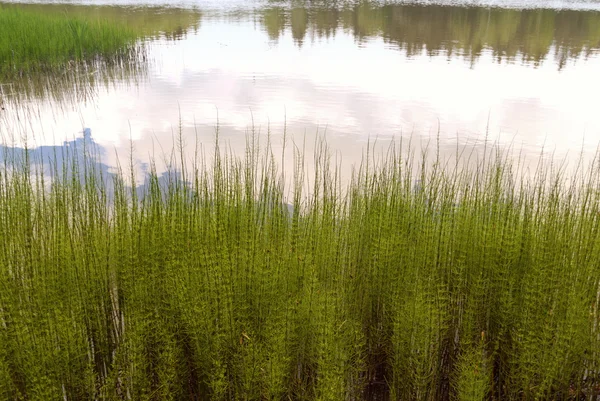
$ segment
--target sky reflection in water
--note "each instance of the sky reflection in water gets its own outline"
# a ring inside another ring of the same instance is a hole
[[[595,11],[561,10],[520,10],[409,5],[364,5],[336,8],[316,3],[270,3],[253,9],[236,6],[188,10],[177,32],[177,23],[166,24],[177,35],[154,34],[149,42],[150,63],[142,77],[132,85],[131,80],[122,76],[110,85],[94,85],[94,96],[58,107],[54,99],[35,99],[6,109],[0,126],[4,132],[25,131],[39,144],[58,144],[89,126],[96,142],[107,149],[117,149],[105,153],[105,164],[116,165],[116,155],[127,155],[131,138],[137,157],[142,161],[171,148],[181,120],[185,142],[211,144],[218,121],[222,139],[230,142],[234,150],[242,152],[248,127],[274,134],[273,142],[278,146],[284,128],[299,142],[306,134],[310,145],[317,132],[326,132],[329,144],[349,163],[359,162],[366,140],[377,137],[381,145],[401,136],[427,140],[437,137],[452,150],[455,143],[488,139],[522,148],[529,154],[537,155],[543,146],[560,154],[579,152],[582,146],[593,152],[600,141],[600,123],[598,119],[600,84],[596,74],[600,69],[600,13]],[[27,123],[23,123],[23,110],[27,110]]]

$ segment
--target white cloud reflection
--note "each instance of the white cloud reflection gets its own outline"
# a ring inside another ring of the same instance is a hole
[[[156,64],[150,68],[149,79],[137,87],[122,85],[114,89],[101,89],[93,103],[77,105],[69,110],[59,112],[48,103],[38,104],[40,120],[31,122],[30,134],[44,132],[46,142],[60,143],[64,138],[76,135],[84,126],[92,129],[94,139],[101,145],[125,156],[129,148],[129,138],[133,140],[137,156],[144,160],[159,148],[170,149],[181,115],[186,140],[190,143],[197,131],[203,143],[211,143],[218,117],[224,138],[241,151],[244,142],[243,135],[253,121],[265,132],[268,124],[277,139],[286,120],[289,133],[299,137],[327,127],[329,142],[349,162],[358,162],[367,137],[387,138],[407,134],[428,138],[439,130],[443,141],[484,138],[487,131],[490,138],[513,143],[536,155],[542,144],[561,153],[578,152],[584,142],[593,150],[600,141],[600,123],[598,119],[600,83],[596,76],[600,70],[600,56],[568,61],[577,65],[559,70],[550,56],[538,68],[518,63],[497,63],[489,50],[473,65],[459,56],[409,56],[376,38],[358,46],[352,35],[340,31],[333,37],[304,42],[302,47],[296,46],[289,31],[275,43],[252,22],[227,22],[214,20],[203,22],[198,32],[179,42],[157,42],[152,45],[152,56]],[[116,163],[112,152],[107,152],[107,164]],[[5,116],[9,126],[16,116]]]

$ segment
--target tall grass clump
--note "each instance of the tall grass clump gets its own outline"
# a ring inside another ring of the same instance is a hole
[[[251,135],[242,158],[222,150],[218,140],[209,159],[199,149],[192,163],[185,159],[182,142],[170,158],[170,170],[161,175],[154,169],[137,190],[132,161],[109,180],[98,173],[91,149],[68,149],[64,154],[44,155],[54,167],[48,170],[26,152],[5,152],[0,181],[0,399],[207,400],[595,400],[600,394],[600,171],[597,160],[567,176],[566,170],[543,158],[533,173],[492,146],[467,160],[417,159],[405,142],[393,146],[382,156],[369,150],[349,182],[342,182],[340,169],[323,144],[316,149],[314,168],[308,169],[308,155],[293,147],[295,169],[285,175],[270,148]]]
[[[103,20],[71,16],[65,13],[46,13],[24,10],[16,6],[0,5],[0,79],[11,79],[33,73],[56,71],[72,68],[78,63],[85,62],[91,64],[95,62],[122,63],[139,56],[140,50],[136,44],[139,34],[125,25]]]

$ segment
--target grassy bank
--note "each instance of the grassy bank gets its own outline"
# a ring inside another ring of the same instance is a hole
[[[43,177],[29,158],[7,156],[0,184],[0,399],[57,400],[61,399],[210,400],[330,400],[380,399],[409,400],[531,400],[588,399],[598,395],[600,382],[599,284],[600,280],[600,185],[598,165],[568,181],[543,162],[533,179],[523,180],[492,150],[471,168],[451,171],[434,162],[414,172],[400,150],[390,152],[380,164],[364,163],[345,192],[325,151],[318,153],[314,192],[303,194],[306,167],[299,152],[289,201],[273,156],[250,143],[244,159],[223,155],[164,181],[153,175],[143,197],[127,189],[128,173],[114,178],[113,184],[94,178],[93,163],[72,166]],[[87,175],[84,185],[72,177],[73,173]]]
[[[49,13],[26,11],[14,6],[2,5],[0,9],[0,78],[8,78],[25,75],[31,73],[62,70],[74,67],[73,63],[85,62],[92,63],[100,61],[107,62],[118,62],[129,59],[136,51],[135,45],[137,37],[136,32],[123,24],[115,24],[105,20],[97,20],[81,17],[73,17],[67,14]]]
[[[163,37],[174,39],[184,36],[199,29],[203,15],[197,8],[179,8],[172,6],[151,6],[147,5],[143,7],[136,6],[98,5],[72,3],[41,3],[19,4],[19,9],[29,12],[48,14],[66,14],[74,18],[110,21],[117,24],[128,26],[141,36],[156,39]]]

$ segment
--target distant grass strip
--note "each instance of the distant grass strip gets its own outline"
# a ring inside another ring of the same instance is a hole
[[[132,50],[134,50],[137,37],[136,32],[123,24],[117,24],[107,21],[87,19],[83,17],[72,17],[67,14],[46,14],[22,10],[15,6],[0,6],[0,79],[36,72],[41,72],[69,67],[69,63],[77,62],[108,61],[117,61],[131,55]]]
[[[215,150],[216,158],[205,162],[200,159],[192,169],[148,177],[143,195],[126,186],[136,178],[122,173],[110,181],[98,178],[92,158],[82,158],[69,146],[63,155],[47,155],[56,161],[50,177],[27,152],[7,151],[0,172],[0,400],[290,400],[297,401],[384,400],[430,401],[537,400],[598,400],[600,390],[600,166],[595,165],[569,179],[550,162],[541,162],[534,178],[524,180],[494,148],[469,167],[448,169],[443,161],[421,164],[421,171],[413,171],[409,150],[394,148],[376,164],[367,159],[346,191],[325,148],[319,148],[311,195],[302,194],[307,179],[304,155],[296,151],[290,201],[271,152],[250,141],[243,159]]]

